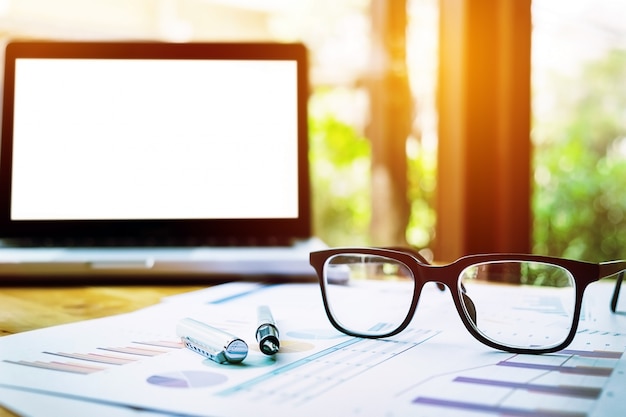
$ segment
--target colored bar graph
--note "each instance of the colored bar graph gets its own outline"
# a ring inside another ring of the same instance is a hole
[[[414,404],[428,405],[438,407],[469,411],[473,411],[493,414],[497,416],[516,417],[587,417],[587,413],[573,412],[544,409],[525,409],[510,407],[504,407],[497,405],[492,405],[441,399],[426,397],[419,397],[414,400]]]
[[[529,369],[548,371],[579,375],[592,376],[608,377],[612,374],[613,370],[612,368],[600,367],[574,366],[553,365],[530,363],[506,361],[497,362],[497,366],[502,366]]]
[[[601,388],[578,386],[548,385],[504,381],[480,378],[475,378],[459,376],[452,381],[457,382],[497,387],[525,390],[531,392],[564,396],[586,399],[596,399],[600,397],[601,393]]]
[[[5,362],[26,366],[58,371],[74,373],[79,374],[89,374],[100,371],[106,369],[100,367],[90,366],[74,363],[51,362],[31,361],[15,361],[5,360]]]
[[[183,342],[177,341],[179,342],[167,341],[133,341],[134,344],[146,345],[151,346],[170,348],[181,349],[184,347],[182,343]]]
[[[127,347],[109,347],[107,348],[99,348],[97,349],[108,351],[129,354],[133,355],[146,356],[155,356],[166,353],[168,352],[164,350],[147,349],[143,348]]]
[[[173,349],[182,349],[182,343],[175,341],[149,341],[145,342],[132,342],[132,344],[141,346],[109,347],[97,347],[98,352],[81,353],[73,352],[57,352],[47,351],[41,352],[42,354],[72,359],[104,365],[123,365],[139,361],[143,358],[153,357],[170,352]],[[90,365],[82,362],[70,362],[46,361],[32,360],[34,361],[20,360],[15,361],[9,360],[4,360],[4,362],[20,365],[58,371],[67,372],[78,374],[88,374],[107,369],[106,367]]]
[[[573,355],[590,358],[620,359],[623,354],[622,352],[610,351],[604,351],[598,350],[590,351],[567,349],[557,352],[561,354]]]
[[[86,354],[75,353],[51,352],[42,352],[46,354],[59,356],[69,358],[77,359],[94,362],[115,365],[121,365],[133,362],[138,359],[131,359],[118,356],[110,355],[102,355],[90,353]]]
[[[440,397],[427,392],[417,393],[411,401],[415,405],[439,408],[445,414],[463,411],[489,414],[500,417],[570,417],[587,416],[593,404],[602,398],[606,380],[614,374],[614,367],[624,356],[623,352],[608,349],[583,350],[585,349],[564,349],[555,355],[538,356],[524,355],[516,355],[480,369],[461,370],[450,378],[442,376],[447,381],[448,393],[457,393],[453,396],[447,395]],[[516,369],[529,371],[520,375]],[[495,371],[492,366],[498,367],[500,371]],[[471,391],[472,396],[464,395]]]

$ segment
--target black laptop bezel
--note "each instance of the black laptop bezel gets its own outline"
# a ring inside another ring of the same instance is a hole
[[[73,239],[90,238],[127,237],[132,239],[193,238],[202,240],[213,239],[220,242],[237,241],[297,240],[309,238],[311,234],[310,181],[309,176],[307,106],[309,92],[307,50],[302,43],[248,42],[215,42],[179,43],[151,42],[15,41],[7,43],[5,56],[4,85],[2,119],[2,141],[0,155],[0,238],[19,239],[58,237]],[[226,59],[293,60],[297,62],[298,126],[298,218],[243,219],[201,219],[184,220],[170,219],[148,220],[56,220],[50,221],[12,220],[10,216],[11,197],[15,64],[17,58],[56,58],[173,59]]]

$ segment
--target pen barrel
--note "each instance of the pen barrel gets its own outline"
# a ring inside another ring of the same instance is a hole
[[[262,305],[257,307],[257,320],[258,326],[267,325],[271,325],[275,327],[275,322],[271,312],[268,306]]]
[[[259,343],[259,347],[262,352],[267,355],[272,355],[278,352],[279,346],[279,332],[276,326],[274,319],[268,306],[262,305],[257,308],[258,327],[256,333],[256,339]]]

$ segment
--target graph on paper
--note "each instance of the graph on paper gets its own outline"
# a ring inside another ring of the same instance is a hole
[[[414,411],[418,415],[459,415],[464,413],[489,416],[549,417],[579,417],[592,415],[594,407],[601,398],[620,398],[623,394],[615,391],[615,387],[626,387],[626,334],[583,330],[579,333],[585,336],[585,342],[553,354],[545,355],[512,355],[507,359],[475,368],[471,368],[441,375],[434,375],[410,389],[406,397],[408,401],[406,408]]]
[[[391,340],[376,340],[352,338],[287,365],[218,393],[218,395],[228,397],[257,397],[261,394],[265,401],[272,401],[277,399],[299,403],[307,402],[338,385],[342,384],[375,367],[423,343],[437,334],[435,331],[408,329],[402,337]]]
[[[20,365],[57,371],[79,374],[89,374],[105,370],[111,365],[116,366],[123,365],[135,362],[142,358],[158,356],[169,352],[175,349],[182,349],[182,343],[174,341],[149,341],[147,342],[133,342],[127,346],[113,347],[101,347],[97,348],[92,352],[65,352],[45,351],[41,352],[43,356],[57,359],[48,361],[42,360],[28,361],[30,360],[11,360],[5,359],[4,362]]]
[[[0,340],[0,387],[15,387],[95,401],[194,415],[258,415],[257,410],[270,410],[273,417],[304,415],[313,408],[319,415],[413,417],[589,417],[626,416],[624,389],[626,385],[626,333],[597,331],[589,328],[625,329],[626,317],[608,315],[606,310],[598,309],[580,324],[583,328],[568,348],[555,354],[517,355],[488,348],[471,337],[450,305],[450,294],[438,290],[424,295],[415,319],[408,328],[393,337],[373,340],[348,337],[330,327],[322,308],[317,287],[276,285],[254,292],[237,293],[235,297],[219,291],[221,303],[199,303],[170,301],[154,309],[96,322],[46,329]],[[173,332],[179,316],[203,317],[215,325],[248,338],[249,354],[242,364],[235,366],[217,364],[183,348]],[[281,350],[273,359],[262,354],[254,340],[255,306],[262,302],[271,304],[280,328]]]

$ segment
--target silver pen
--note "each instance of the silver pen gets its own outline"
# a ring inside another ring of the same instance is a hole
[[[279,349],[279,332],[276,326],[274,319],[268,306],[262,305],[257,308],[258,326],[256,333],[256,339],[259,343],[259,347],[262,353],[269,355],[273,355],[277,353]]]
[[[179,321],[177,325],[177,334],[181,339],[185,347],[210,359],[218,363],[238,363],[244,360],[248,352],[248,346],[243,340],[231,334],[209,325],[190,318],[186,318]]]

